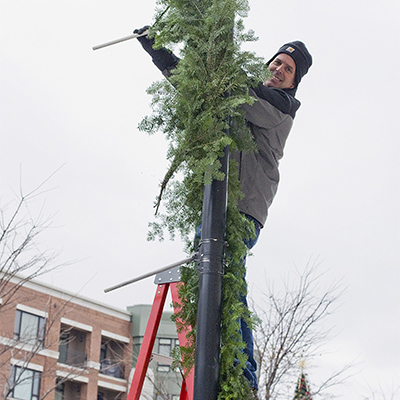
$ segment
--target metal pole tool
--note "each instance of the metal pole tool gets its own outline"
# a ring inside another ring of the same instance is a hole
[[[97,45],[92,47],[93,50],[96,50],[109,46],[125,41],[129,40],[143,36],[145,36],[147,35],[149,31],[147,29],[146,31],[139,35],[140,34],[133,34],[117,39],[101,44]]]
[[[197,259],[198,255],[196,252],[195,254],[190,257],[169,265],[165,266],[142,275],[136,278],[129,280],[108,288],[104,289],[104,292],[107,293],[114,290],[128,285],[139,281],[149,277],[160,273],[171,269],[193,261]]]

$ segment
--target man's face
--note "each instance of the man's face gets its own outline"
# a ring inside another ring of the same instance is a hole
[[[268,69],[272,72],[272,77],[267,80],[264,84],[266,86],[273,87],[281,89],[290,89],[295,87],[294,81],[295,77],[296,66],[294,61],[288,54],[282,53],[276,56],[274,60],[270,63]]]

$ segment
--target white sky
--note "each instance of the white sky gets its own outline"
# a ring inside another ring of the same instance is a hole
[[[302,103],[281,164],[281,184],[266,226],[248,264],[248,281],[256,301],[267,280],[274,282],[317,259],[325,273],[320,286],[328,286],[334,279],[342,279],[348,291],[341,299],[341,308],[329,319],[337,334],[328,347],[333,353],[322,356],[317,367],[330,369],[357,358],[359,372],[341,391],[344,399],[361,399],[368,386],[390,388],[399,384],[399,282],[400,197],[399,192],[399,37],[399,6],[396,0],[332,1],[292,0],[276,3],[252,0],[246,25],[254,29],[261,40],[250,46],[257,54],[269,58],[285,41],[304,40],[314,58],[314,64],[300,86],[298,97]],[[165,158],[166,142],[161,134],[149,138],[137,129],[138,122],[149,113],[150,98],[145,92],[146,88],[162,76],[135,40],[93,52],[91,46],[131,34],[133,29],[152,22],[155,5],[153,1],[52,1],[0,0],[1,92],[0,188],[3,199],[10,200],[20,184],[27,193],[62,166],[45,188],[56,188],[45,195],[44,214],[53,215],[54,229],[44,234],[44,245],[52,249],[62,248],[61,260],[77,262],[43,279],[57,286],[123,308],[128,305],[153,302],[155,287],[151,278],[110,294],[104,294],[103,289],[186,257],[179,242],[146,242],[147,224],[152,218],[153,202],[167,165]],[[319,372],[310,370],[310,382]]]

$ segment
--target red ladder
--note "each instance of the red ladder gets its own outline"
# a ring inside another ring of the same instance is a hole
[[[127,398],[127,400],[139,400],[141,394],[152,353],[165,302],[169,288],[170,289],[173,303],[179,307],[180,301],[178,295],[178,291],[177,286],[179,282],[169,282],[158,284],[156,292],[149,318],[137,361],[135,370],[131,385]],[[194,372],[194,367],[185,379],[183,376],[180,396],[180,400],[193,400]],[[179,345],[184,346],[187,344],[186,331],[178,332]],[[177,308],[174,309],[176,314]]]

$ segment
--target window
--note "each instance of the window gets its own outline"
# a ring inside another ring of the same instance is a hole
[[[159,338],[159,343],[158,354],[163,356],[170,357],[171,355],[171,351],[172,341],[171,339]],[[158,372],[169,372],[171,367],[167,364],[158,363],[157,368]]]
[[[171,354],[171,339],[167,339],[161,338],[159,340],[159,354],[165,356],[169,357]]]
[[[45,318],[23,311],[17,310],[16,315],[14,333],[14,339],[30,344],[34,345],[40,342],[42,345],[44,340],[45,322]]]
[[[163,356],[170,357],[172,356],[172,350],[177,346],[179,347],[179,339],[159,338],[158,343],[158,354]],[[166,364],[158,363],[157,370],[160,372],[169,372],[170,370],[170,365]]]
[[[58,383],[55,390],[55,400],[63,400],[64,398],[65,384],[63,383]]]
[[[64,325],[61,325],[60,337],[59,346],[59,355],[58,362],[60,363],[83,368],[87,360],[86,351],[86,333],[78,330],[69,328]]]
[[[12,398],[20,400],[38,400],[39,398],[41,373],[40,372],[24,368],[17,366],[13,366],[11,369],[10,386],[12,390],[10,394]]]
[[[123,392],[118,392],[113,390],[109,390],[102,388],[98,391],[97,396],[97,400],[121,400],[121,399],[123,396]]]
[[[103,342],[101,345],[100,352],[100,362],[102,362],[102,361],[107,359],[107,344]]]
[[[117,378],[124,379],[125,375],[124,356],[124,351],[126,346],[124,343],[104,337],[103,336],[100,351],[100,373]]]

